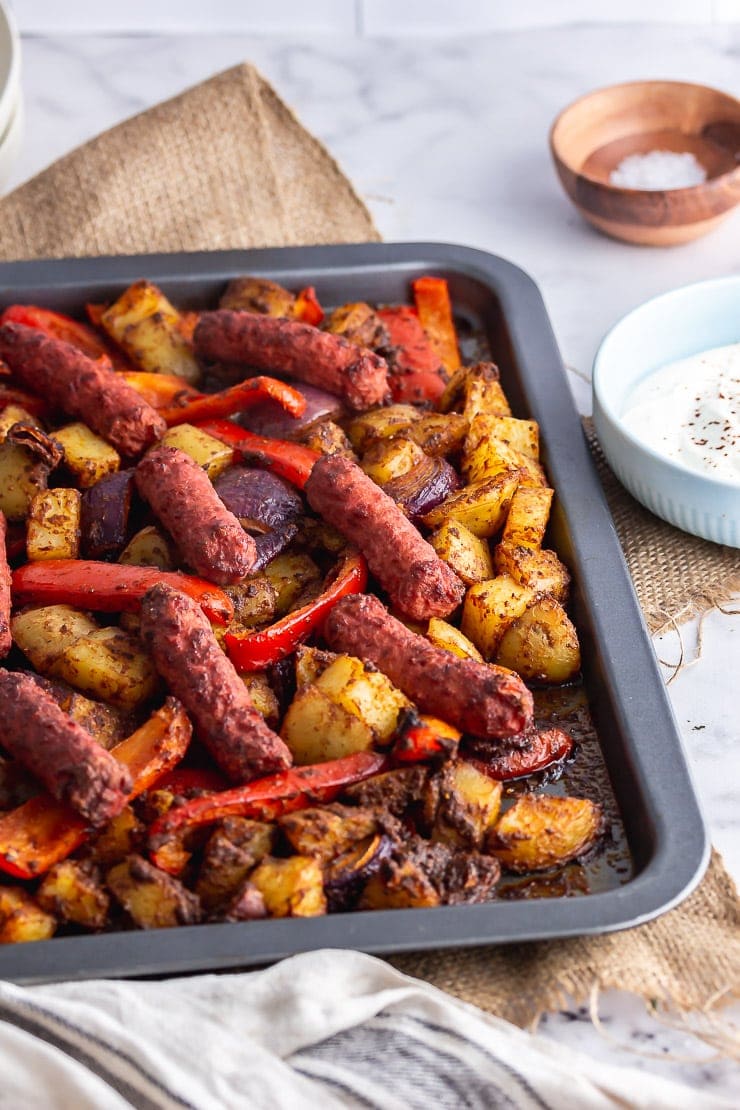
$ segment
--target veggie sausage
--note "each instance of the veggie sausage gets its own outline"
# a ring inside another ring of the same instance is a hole
[[[139,462],[135,474],[137,488],[175,541],[188,564],[199,574],[210,581],[223,585],[239,581],[252,569],[257,557],[256,543],[244,530],[238,519],[223,504],[205,472],[186,452],[163,444],[155,447]]]
[[[167,427],[163,418],[106,362],[93,360],[71,344],[45,336],[42,332],[21,324],[7,323],[0,327],[0,357],[7,362],[16,378],[24,385],[69,415],[80,419],[125,456],[137,456],[163,435]]]
[[[124,807],[132,787],[130,773],[79,724],[71,719],[57,704],[30,676],[0,669],[0,706],[3,721],[2,746],[40,780],[54,797],[72,807],[95,826],[102,825],[117,815]]]
[[[142,603],[141,620],[141,636],[151,653],[156,667],[173,693],[184,705],[195,721],[198,734],[220,767],[234,782],[245,782],[259,776],[286,769],[292,762],[291,753],[282,740],[267,725],[252,703],[246,688],[233,666],[219,647],[207,618],[190,598],[166,584],[159,584],[147,592]]]
[[[12,638],[10,628],[11,598],[11,589],[12,577],[7,557],[6,541],[7,531],[7,521],[4,513],[0,510],[0,658],[4,658],[10,650],[12,645]]]
[[[382,402],[388,397],[387,365],[384,359],[366,348],[360,348],[340,336],[325,332],[305,323],[242,311],[219,310],[202,313],[194,334],[194,345],[197,354],[206,360],[242,364],[288,376],[325,390],[340,397],[353,409],[362,411]]]
[[[516,737],[532,724],[533,696],[518,676],[510,672],[456,656],[431,644],[390,615],[380,601],[372,595],[353,595],[340,600],[328,616],[324,629],[325,639],[334,650],[355,655],[374,664],[424,712],[436,715],[465,732],[486,739],[507,738],[510,745],[516,745]]]
[[[309,505],[363,551],[371,571],[400,611],[416,620],[448,616],[461,602],[464,595],[464,585],[404,515],[393,500],[372,481],[354,462],[339,455],[321,457],[315,464],[305,487]]]

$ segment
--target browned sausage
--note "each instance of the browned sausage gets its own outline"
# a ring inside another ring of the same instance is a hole
[[[244,530],[238,519],[223,504],[205,472],[188,454],[176,448],[161,444],[150,450],[137,466],[135,476],[138,489],[177,544],[189,566],[204,578],[222,585],[238,582],[252,569],[257,557],[255,542]]]
[[[159,584],[148,591],[143,600],[141,612],[141,635],[152,655],[155,665],[174,695],[180,699],[195,721],[198,734],[217,763],[234,782],[241,782],[289,767],[292,762],[291,753],[282,740],[267,725],[252,703],[246,688],[233,666],[218,645],[209,622],[198,605],[185,595],[165,584]]]
[[[353,461],[335,455],[321,457],[314,466],[305,488],[309,505],[365,553],[370,569],[397,608],[412,619],[421,620],[450,615],[463,600],[464,585],[404,515],[393,500],[374,483]]]
[[[46,336],[38,330],[16,323],[6,323],[0,327],[0,357],[6,360],[15,377],[28,388],[67,414],[80,419],[125,456],[137,456],[166,432],[166,421],[108,364],[93,360],[72,345]]]
[[[11,586],[12,578],[7,556],[6,542],[7,530],[7,521],[4,513],[0,510],[0,658],[4,658],[10,650],[12,645],[12,638],[10,628],[11,598]]]
[[[194,345],[197,354],[208,361],[242,363],[258,369],[288,376],[323,389],[340,397],[353,409],[362,411],[382,402],[388,397],[387,364],[383,358],[367,349],[358,347],[342,337],[322,331],[305,323],[240,311],[219,310],[202,313],[194,333]]]
[[[71,806],[93,825],[102,825],[120,813],[125,805],[132,786],[130,772],[107,751],[79,724],[71,719],[57,704],[30,676],[0,669],[0,709],[3,721],[2,746],[40,780],[53,796]]]
[[[390,614],[378,599],[370,595],[353,595],[338,602],[327,619],[324,630],[325,639],[334,650],[351,654],[373,663],[423,711],[435,715],[474,736],[488,739],[507,738],[510,745],[532,723],[533,703],[532,695],[518,676],[507,671],[458,657],[429,643],[425,638],[412,632]]]

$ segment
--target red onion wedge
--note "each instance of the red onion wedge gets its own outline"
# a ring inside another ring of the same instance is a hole
[[[299,493],[287,482],[276,475],[261,469],[234,465],[216,479],[214,487],[219,497],[229,511],[233,513],[247,529],[251,524],[265,529],[278,530],[283,526],[296,520],[304,511],[303,502]]]
[[[455,469],[443,458],[426,457],[408,471],[384,484],[382,488],[412,520],[419,518],[441,503],[451,493],[460,488],[461,481]]]
[[[240,415],[239,422],[242,426],[253,432],[270,438],[291,439],[298,439],[305,430],[321,420],[328,419],[335,420],[343,415],[344,411],[341,401],[338,397],[306,383],[288,383],[306,398],[306,407],[301,417],[295,418],[286,413],[279,405],[271,401],[265,401]]]

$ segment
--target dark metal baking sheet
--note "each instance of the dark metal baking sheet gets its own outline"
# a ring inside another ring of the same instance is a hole
[[[111,299],[129,282],[144,276],[156,282],[183,308],[214,304],[227,278],[244,273],[263,274],[295,288],[314,283],[322,303],[335,304],[351,300],[390,303],[407,299],[410,279],[430,271],[448,278],[456,311],[485,331],[502,371],[502,381],[518,415],[528,415],[541,424],[543,460],[558,496],[551,526],[553,541],[573,575],[573,611],[583,648],[585,687],[632,857],[633,875],[626,883],[588,895],[423,909],[363,912],[321,917],[66,937],[0,948],[0,976],[17,982],[173,973],[255,965],[318,947],[350,947],[377,953],[543,939],[605,932],[637,925],[678,903],[698,882],[708,862],[708,841],[672,712],[568,386],[543,301],[535,284],[524,272],[501,258],[473,249],[443,244],[365,244],[357,245],[8,263],[0,266],[0,308],[9,303],[33,303],[77,313],[84,302]]]

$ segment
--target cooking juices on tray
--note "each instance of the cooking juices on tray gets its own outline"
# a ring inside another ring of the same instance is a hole
[[[0,390],[0,507],[9,521],[5,549],[13,573],[11,590],[0,591],[9,669],[0,674],[0,699],[21,681],[34,706],[32,725],[1,767],[0,868],[26,885],[0,888],[0,941],[42,939],[58,930],[144,927],[487,901],[495,898],[502,871],[513,877],[558,874],[598,844],[606,815],[591,797],[544,794],[534,773],[560,774],[566,758],[585,768],[563,719],[536,713],[531,687],[559,687],[579,677],[579,639],[566,611],[570,575],[555,553],[543,547],[553,493],[539,461],[538,425],[513,416],[493,363],[462,365],[447,284],[428,276],[412,283],[413,305],[346,304],[325,316],[312,289],[295,295],[264,279],[237,278],[213,310],[181,314],[153,284],[138,281],[110,305],[88,305],[92,327],[33,306],[10,306],[0,320],[0,353],[10,371]],[[78,757],[86,799],[102,764],[118,783],[114,808],[82,806],[69,780]],[[295,388],[268,376],[244,378],[254,367],[269,375],[289,370]]]

